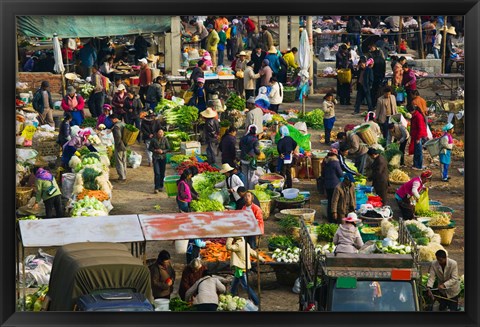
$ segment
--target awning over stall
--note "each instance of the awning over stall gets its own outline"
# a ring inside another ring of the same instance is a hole
[[[35,37],[52,37],[54,33],[57,33],[59,38],[71,38],[78,37],[82,38],[91,37],[98,37],[122,35],[130,35],[144,33],[160,33],[169,31],[171,24],[171,16],[78,16],[40,16],[17,16],[17,23],[18,32],[26,36]]]

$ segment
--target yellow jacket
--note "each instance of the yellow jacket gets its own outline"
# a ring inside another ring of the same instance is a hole
[[[288,66],[295,68],[297,68],[299,67],[295,60],[295,54],[294,56],[293,52],[287,52],[283,57],[286,62],[287,62]]]
[[[231,252],[231,256],[230,265],[231,267],[235,266],[243,270],[252,268],[251,267],[250,255],[257,259],[260,258],[260,261],[264,261],[264,259],[258,256],[257,252],[255,250],[251,249],[249,244],[247,244],[248,251],[249,255],[246,263],[245,246],[245,241],[243,237],[234,242],[234,238],[231,237],[226,239],[226,249]]]
[[[220,39],[217,32],[214,30],[212,30],[210,34],[208,36],[206,42],[206,50],[211,53],[217,51],[217,46],[220,40]]]

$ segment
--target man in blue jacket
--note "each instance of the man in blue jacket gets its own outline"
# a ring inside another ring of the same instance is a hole
[[[80,66],[80,73],[83,79],[84,79],[92,74],[92,68],[95,63],[96,63],[97,59],[97,51],[94,47],[91,39],[79,52]]]
[[[354,108],[354,114],[358,114],[360,111],[360,106],[365,98],[368,106],[368,111],[373,111],[373,108],[371,96],[371,91],[373,84],[374,78],[372,69],[367,65],[365,57],[362,57],[359,62],[359,69],[357,72],[357,93],[356,100]]]

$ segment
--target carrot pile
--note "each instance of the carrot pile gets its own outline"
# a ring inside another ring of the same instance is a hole
[[[90,197],[94,197],[101,202],[108,200],[109,198],[108,194],[102,190],[92,190],[84,189],[79,195],[78,193],[77,199],[81,200],[86,196]]]
[[[213,262],[222,261],[220,262],[230,261],[230,253],[226,249],[225,244],[216,243],[212,242],[212,243],[207,244],[205,248],[200,250],[200,255],[204,261],[209,262]],[[256,251],[260,256],[265,259],[266,262],[273,262],[274,260],[264,251]]]
[[[453,142],[455,146],[461,149],[464,149],[464,142],[461,140],[459,140],[453,139]]]

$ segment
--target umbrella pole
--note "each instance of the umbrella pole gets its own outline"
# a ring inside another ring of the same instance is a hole
[[[260,283],[261,285],[260,272],[260,260],[261,259],[257,258],[257,281],[258,299],[259,299],[258,310],[261,311],[261,288]],[[258,257],[258,253],[257,251],[257,255]],[[258,250],[258,247],[257,248]]]
[[[445,59],[446,51],[446,38],[447,32],[446,34],[447,20],[447,16],[444,16],[444,24],[442,27],[443,31],[442,36],[442,41],[443,45],[442,50],[442,68],[441,70],[442,74],[445,73],[445,69],[446,57]]]
[[[418,41],[419,39],[418,45],[418,49],[420,56],[421,59],[425,59],[424,46],[423,42],[423,38],[422,21],[421,16],[418,16],[419,34]]]

